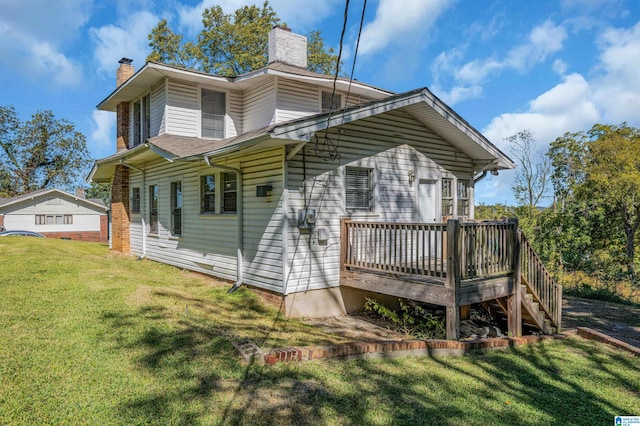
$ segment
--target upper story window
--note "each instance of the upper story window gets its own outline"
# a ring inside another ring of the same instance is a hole
[[[373,211],[373,184],[372,175],[373,169],[356,167],[346,167],[345,194],[346,192],[346,208],[350,211],[364,211],[368,212]]]
[[[342,108],[342,94],[333,94],[332,98],[332,92],[322,91],[322,104],[321,108],[323,113],[325,112],[334,111],[338,110]]]
[[[150,136],[150,95],[148,95],[143,97],[139,100],[133,103],[133,139],[131,142],[131,147],[137,146],[145,142]]]
[[[224,139],[224,126],[226,110],[226,102],[225,93],[202,88],[201,96],[201,135],[203,138]]]

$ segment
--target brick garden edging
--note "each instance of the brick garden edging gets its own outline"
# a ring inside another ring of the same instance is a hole
[[[358,359],[389,358],[411,356],[459,356],[471,351],[479,351],[510,347],[536,343],[548,340],[565,338],[576,332],[567,332],[556,335],[541,335],[516,337],[479,339],[471,341],[425,340],[375,341],[356,342],[324,346],[293,347],[273,349],[264,354],[264,362],[269,365],[273,365],[279,362],[302,361],[337,358],[344,359]]]
[[[591,340],[593,340],[613,346],[631,353],[635,356],[640,356],[640,348],[634,346],[605,334],[586,327],[577,327],[577,334],[581,337]]]

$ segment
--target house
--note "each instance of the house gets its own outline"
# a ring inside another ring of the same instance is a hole
[[[108,209],[101,199],[85,199],[83,190],[78,190],[76,195],[57,189],[44,189],[11,198],[0,198],[0,225],[8,230],[27,230],[37,232],[51,238],[59,238],[106,243],[108,239]]]
[[[323,316],[339,314],[362,306],[362,291],[341,285],[345,249],[344,218],[354,222],[439,223],[450,219],[473,220],[474,184],[487,173],[514,168],[514,162],[425,87],[404,93],[394,93],[356,81],[306,71],[306,38],[276,26],[269,34],[269,63],[265,68],[235,77],[221,77],[149,61],[135,73],[131,61],[123,58],[117,72],[117,88],[97,105],[100,110],[117,112],[117,153],[96,161],[89,179],[112,184],[113,249],[230,280],[237,286],[246,285],[270,299],[277,300],[289,316]],[[443,256],[446,248],[434,240],[436,252]],[[513,279],[507,287],[513,295],[515,286]]]

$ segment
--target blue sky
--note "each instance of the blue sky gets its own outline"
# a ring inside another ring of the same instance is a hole
[[[525,128],[533,132],[541,152],[546,152],[549,143],[566,132],[587,130],[595,123],[627,123],[640,128],[640,2],[633,0],[546,0],[526,1],[504,0],[369,0],[355,74],[357,80],[398,92],[426,86],[509,155],[504,139]],[[174,31],[195,37],[200,30],[202,9],[218,3],[228,13],[247,3],[263,3],[235,0],[0,0],[0,105],[13,105],[23,121],[39,109],[51,109],[57,117],[69,119],[87,138],[89,149],[95,159],[115,152],[115,114],[96,111],[95,105],[114,89],[117,61],[122,57],[133,58],[137,70],[149,52],[147,35],[160,19],[167,18]],[[338,47],[345,0],[273,0],[269,3],[294,32],[303,34],[319,29],[329,46]],[[514,203],[510,187],[514,172],[503,172],[497,177],[486,177],[476,189],[478,203]],[[351,0],[344,52],[345,63],[350,70],[363,0]]]

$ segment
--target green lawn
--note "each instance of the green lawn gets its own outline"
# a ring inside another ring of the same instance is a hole
[[[470,356],[432,359],[418,358],[338,362],[332,361],[281,364],[273,367],[243,364],[222,330],[249,337],[266,347],[339,342],[343,340],[292,320],[285,320],[246,289],[227,296],[228,285],[160,264],[117,255],[101,245],[49,239],[0,238],[0,424],[360,424],[533,425],[546,424],[611,425],[615,415],[640,415],[640,359],[599,344],[577,338]]]

